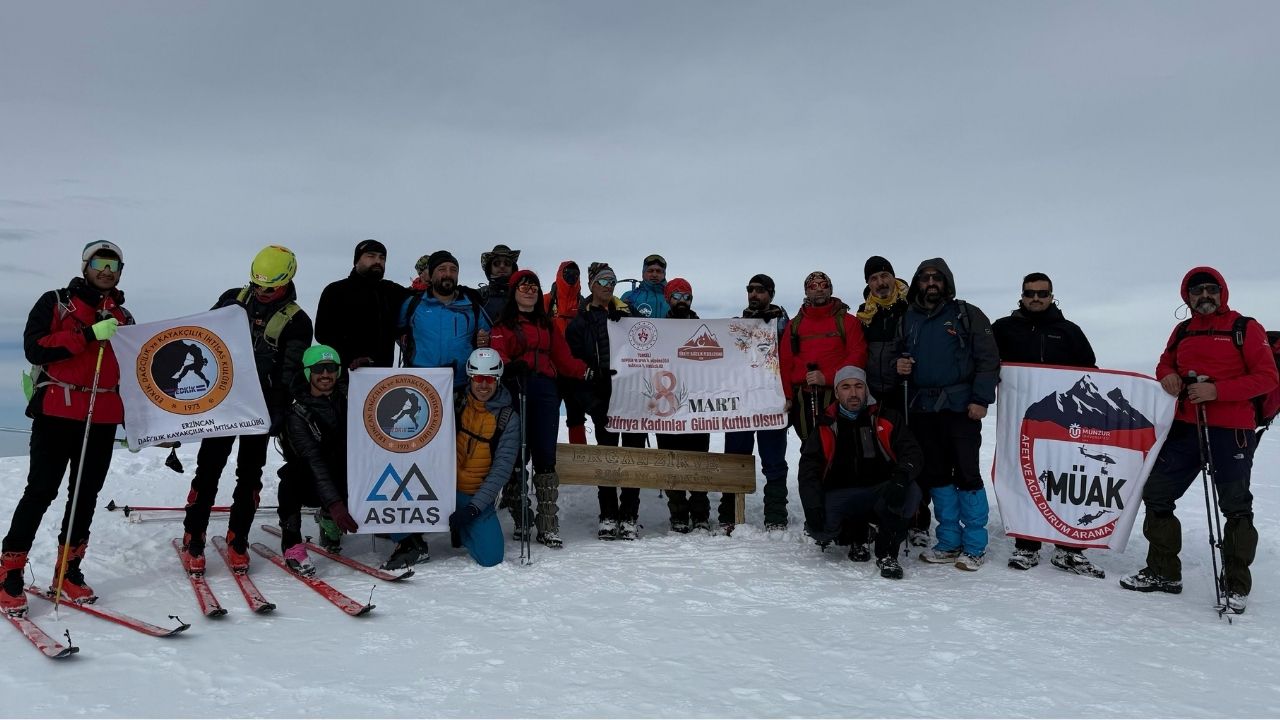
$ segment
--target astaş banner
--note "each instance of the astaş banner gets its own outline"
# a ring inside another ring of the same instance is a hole
[[[608,430],[631,432],[690,433],[767,430],[786,427],[787,420],[780,376],[776,322],[751,319],[661,319],[625,318],[609,324],[611,370],[615,371],[607,420]]]
[[[191,440],[203,437],[264,434],[269,431],[270,421],[255,363],[248,323],[243,308],[232,306],[175,319],[120,327],[111,342],[121,369],[120,391],[125,411],[125,428],[129,446],[136,449],[174,440]]]
[[[453,370],[446,368],[363,368],[352,372],[349,381],[348,428],[348,508],[363,533],[439,532],[448,531],[448,518],[455,508],[456,466],[453,396]]]
[[[1120,371],[1011,364],[1002,364],[997,407],[997,439],[994,485],[1007,535],[1079,547],[1107,548],[1124,551],[1141,501],[1142,489],[1171,426],[1175,400],[1151,377]]]

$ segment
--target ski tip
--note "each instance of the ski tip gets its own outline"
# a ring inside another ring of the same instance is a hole
[[[170,637],[184,632],[192,626],[188,623],[184,623],[170,631],[166,637]],[[225,613],[225,609],[223,612]]]

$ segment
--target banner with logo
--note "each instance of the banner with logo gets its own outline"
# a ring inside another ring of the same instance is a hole
[[[138,449],[173,440],[187,441],[205,437],[264,434],[269,430],[270,421],[257,372],[249,327],[243,308],[233,306],[175,319],[120,327],[111,342],[121,370],[120,390],[125,412],[125,429],[130,448]]]
[[[775,321],[748,319],[693,320],[628,318],[609,323],[611,369],[615,370],[606,426],[612,431],[636,432],[689,433],[765,430],[786,427],[785,399],[781,385]]]
[[[456,466],[452,368],[363,368],[350,373],[348,417],[348,508],[363,533],[448,532],[448,518],[455,508]]]
[[[997,440],[994,483],[998,504],[1008,535],[1072,546],[1106,548],[1124,551],[1140,504],[1142,489],[1172,424],[1175,399],[1164,391],[1156,380],[1142,375],[1119,371],[1003,364],[997,404]]]

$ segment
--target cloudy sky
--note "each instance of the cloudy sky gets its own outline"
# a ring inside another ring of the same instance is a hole
[[[1150,372],[1176,317],[1178,280],[1191,264],[1211,262],[1228,275],[1234,307],[1280,328],[1277,236],[1280,225],[1280,2],[610,2],[0,2],[0,374],[0,425],[22,425],[18,376],[24,317],[38,295],[78,273],[80,247],[97,237],[116,241],[127,253],[122,287],[137,318],[151,320],[198,312],[246,278],[251,257],[264,244],[285,244],[300,255],[298,284],[305,308],[312,308],[324,284],[349,272],[353,244],[371,236],[390,246],[390,276],[407,283],[417,256],[444,247],[462,258],[462,281],[479,284],[479,253],[499,242],[523,249],[522,264],[549,275],[562,259],[607,260],[627,278],[649,252],[665,254],[672,275],[689,278],[702,316],[726,316],[742,307],[745,279],[762,270],[776,277],[781,304],[794,311],[805,274],[820,267],[833,275],[837,296],[859,300],[865,257],[882,253],[907,277],[923,258],[944,255],[955,269],[959,293],[995,318],[1014,308],[1022,274],[1039,270],[1053,275],[1062,309],[1088,331],[1104,366]]]

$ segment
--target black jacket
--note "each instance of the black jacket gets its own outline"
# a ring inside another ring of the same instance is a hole
[[[1002,362],[1028,363],[1091,368],[1097,368],[1095,353],[1083,331],[1074,323],[1066,319],[1056,305],[1050,305],[1044,312],[1030,313],[1020,308],[993,323],[992,329]]]
[[[384,278],[374,279],[362,276],[353,269],[348,277],[331,283],[325,287],[319,299],[315,324],[315,341],[333,347],[344,365],[350,368],[352,361],[362,357],[371,358],[375,367],[394,367],[394,347],[398,334],[399,314],[404,301],[410,294],[409,290],[395,282]]]
[[[296,289],[291,281],[285,295],[279,300],[265,305],[257,301],[251,291],[243,303],[237,299],[245,288],[232,288],[223,293],[212,309],[235,305],[244,307],[250,325],[251,337],[257,371],[274,430],[278,429],[284,415],[292,401],[290,387],[301,371],[303,354],[311,344],[313,328],[311,320],[304,310],[299,309],[282,331],[276,346],[272,347],[265,336],[266,325],[269,319],[290,302],[296,302]]]
[[[902,300],[875,313],[870,323],[863,326],[863,332],[868,348],[868,359],[867,364],[868,386],[874,396],[884,401],[892,401],[895,406],[902,405],[898,397],[902,380],[896,369],[896,363],[900,356],[898,338],[898,334],[908,307],[906,300]]]
[[[323,397],[312,396],[307,385],[302,385],[285,419],[281,447],[287,463],[297,463],[305,467],[305,474],[313,478],[315,490],[324,508],[336,502],[346,502],[346,432],[347,390],[346,383],[340,381],[331,394]]]
[[[607,406],[611,393],[610,360],[608,326],[609,321],[632,316],[630,307],[615,297],[612,304],[607,310],[588,304],[582,306],[577,316],[569,324],[566,330],[566,341],[573,355],[587,364],[594,376],[592,381],[579,383],[578,393],[580,401],[589,414],[603,411]]]

